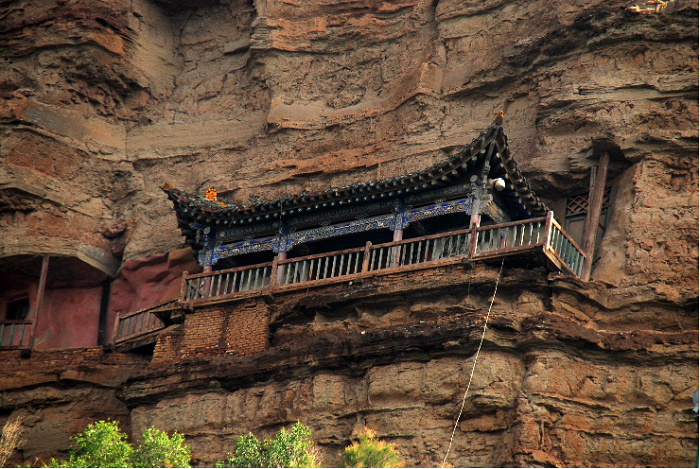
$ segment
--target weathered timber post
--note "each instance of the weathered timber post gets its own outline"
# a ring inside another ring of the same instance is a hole
[[[480,225],[481,216],[477,214],[472,214],[470,222],[470,230],[471,228],[470,237],[470,244],[469,249],[468,258],[471,259],[476,255],[477,241],[478,234],[477,229]]]
[[[49,255],[43,255],[39,284],[35,304],[35,317],[32,337],[30,349],[34,349],[36,338],[38,331],[39,320],[41,313],[41,308],[43,301],[47,279],[49,264]]]
[[[370,249],[372,245],[371,241],[367,241],[363,252],[363,260],[361,272],[364,273],[368,272],[369,268],[369,263]]]
[[[282,253],[277,253],[279,254],[274,257],[271,269],[270,282],[268,288],[268,289],[273,287],[279,283],[278,276],[278,267],[279,255]]]
[[[585,233],[583,250],[585,257],[580,279],[586,281],[590,280],[593,260],[601,214],[608,169],[609,160],[609,156],[607,152],[603,152],[600,157],[597,169],[592,168],[589,186],[589,203],[585,229]]]
[[[178,300],[180,304],[183,302],[187,300],[187,281],[188,271],[183,271],[181,282],[180,296]]]
[[[543,249],[550,249],[551,236],[553,225],[553,211],[548,211],[546,215],[545,224],[545,228],[543,244]]]

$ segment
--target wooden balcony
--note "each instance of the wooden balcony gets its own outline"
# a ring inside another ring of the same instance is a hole
[[[33,325],[32,321],[24,320],[2,320],[0,323],[0,350],[7,349],[30,349],[33,332]]]
[[[553,218],[552,211],[545,217],[467,229],[376,245],[368,242],[365,247],[331,252],[283,260],[276,258],[273,262],[218,271],[184,276],[180,298],[166,304],[120,316],[114,333],[116,345],[150,336],[166,326],[158,316],[183,306],[192,311],[199,306],[228,302],[257,296],[294,291],[365,278],[469,262],[495,260],[516,256],[533,256],[542,259],[552,268],[573,276],[580,276],[585,257],[582,251]]]
[[[113,344],[121,351],[131,350],[155,342],[158,332],[165,328],[170,323],[169,319],[171,313],[180,309],[180,298],[176,299],[147,308],[132,312],[127,313],[119,316],[116,322],[113,337]]]

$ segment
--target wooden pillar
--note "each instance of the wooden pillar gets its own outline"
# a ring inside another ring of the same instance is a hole
[[[39,322],[46,284],[49,265],[49,255],[43,255],[39,284],[35,304],[35,315],[32,338],[30,347],[33,351],[35,344]]]
[[[363,260],[361,273],[365,273],[369,271],[370,251],[372,245],[371,241],[367,241],[365,247],[363,254]]]
[[[391,262],[390,267],[394,267],[398,266],[401,254],[401,246],[394,246],[391,250]],[[403,229],[396,229],[393,233],[393,242],[397,243],[402,241]]]
[[[477,214],[472,214],[470,222],[470,227],[471,231],[470,236],[469,257],[470,259],[474,257],[476,253],[477,244],[478,238],[478,234],[477,229],[480,225],[480,221],[481,217]]]
[[[584,244],[583,249],[585,258],[581,274],[581,279],[587,281],[590,279],[598,229],[600,223],[600,219],[607,176],[609,160],[609,156],[607,152],[601,153],[596,172],[592,168],[589,193],[589,200],[585,231]]]
[[[284,268],[279,265],[279,262],[287,259],[287,251],[280,251],[276,257],[274,262],[275,280],[275,285],[281,285],[282,283]]]

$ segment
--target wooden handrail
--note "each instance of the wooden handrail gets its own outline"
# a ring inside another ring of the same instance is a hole
[[[542,222],[546,222],[546,217],[539,217],[537,218],[529,219],[492,225],[489,225],[476,227],[476,231],[484,231],[494,229],[506,228],[514,226],[520,226],[532,223]]]
[[[165,310],[170,309],[164,306],[172,304],[172,308],[175,309],[179,307],[180,297],[172,300],[149,307],[134,311],[122,314],[120,313],[118,317],[120,319],[125,319],[132,316],[144,313]]]
[[[224,274],[237,272],[272,266],[273,262],[266,262],[268,263],[263,263],[247,266],[238,267],[210,272],[204,272],[196,274],[189,275],[185,278],[189,280],[192,279],[206,277],[211,277]]]
[[[563,234],[570,243],[585,257],[585,253],[583,251],[577,244],[568,234],[555,219],[552,219],[552,224],[557,228],[559,232]]]
[[[344,250],[334,251],[323,253],[304,256],[300,257],[288,258],[284,260],[279,260],[278,265],[290,264],[291,263],[316,259],[352,253],[361,252],[364,250],[364,247],[357,248],[353,248]]]
[[[28,325],[33,324],[33,321],[29,320],[0,320],[0,324],[8,325],[15,324],[26,324]]]

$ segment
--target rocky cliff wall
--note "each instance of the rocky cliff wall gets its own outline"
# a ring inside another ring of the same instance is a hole
[[[671,305],[645,305],[625,298],[624,292],[606,305],[599,303],[608,289],[603,285],[586,284],[538,269],[508,267],[499,280],[499,266],[458,266],[366,280],[362,285],[340,285],[279,296],[270,301],[271,348],[248,356],[215,354],[203,347],[200,356],[184,359],[160,355],[152,362],[136,355],[108,354],[96,349],[65,352],[38,352],[28,359],[13,355],[3,362],[1,414],[26,416],[25,445],[14,462],[34,462],[36,457],[59,456],[66,450],[69,435],[92,419],[112,417],[137,436],[150,426],[183,433],[192,449],[195,465],[210,466],[231,450],[237,436],[253,430],[258,436],[270,436],[282,426],[299,420],[312,428],[323,465],[332,466],[354,433],[366,426],[377,429],[380,436],[394,443],[408,466],[435,467],[444,457],[472,369],[497,281],[498,288],[464,410],[455,435],[449,459],[456,467],[532,466],[689,466],[694,459],[698,441],[692,410],[692,394],[698,384],[698,335],[697,312]],[[161,339],[166,345],[184,325],[173,325]]]
[[[157,187],[164,181],[201,194],[209,185],[238,203],[405,173],[428,166],[478,134],[504,108],[511,149],[538,195],[552,202],[586,187],[594,152],[611,151],[614,198],[591,285],[507,270],[493,320],[497,322],[483,352],[484,374],[475,374],[475,393],[455,444],[455,465],[689,465],[695,452],[695,429],[687,411],[697,382],[698,234],[698,8],[695,2],[678,0],[646,14],[626,1],[344,1],[340,2],[97,0],[14,1],[0,3],[0,261],[42,253],[77,257],[87,245],[107,265],[123,263],[124,309],[141,303],[128,297],[139,278],[175,280],[169,273],[137,272],[137,260],[179,249],[182,240],[168,202]],[[223,456],[236,435],[251,429],[269,433],[298,418],[313,427],[327,462],[347,441],[353,429],[367,423],[395,442],[409,465],[439,462],[477,344],[496,271],[481,286],[477,306],[465,304],[465,272],[460,295],[433,285],[427,298],[417,293],[341,304],[342,316],[329,319],[327,307],[295,307],[287,322],[272,318],[272,349],[255,358],[222,357],[153,368],[127,381],[128,372],[115,381],[91,378],[99,367],[39,354],[37,368],[17,356],[4,362],[2,417],[23,410],[32,415],[25,458],[64,451],[72,428],[62,417],[67,407],[80,422],[112,415],[139,431],[150,424],[185,432],[201,465]],[[60,366],[71,373],[46,372],[47,379],[37,381],[35,370]],[[95,360],[124,360],[136,368],[145,364],[138,356]]]
[[[361,180],[400,174],[424,167],[466,142],[489,124],[499,109],[505,109],[507,130],[516,156],[541,196],[554,200],[563,192],[586,187],[590,156],[597,145],[611,144],[620,149],[619,158],[644,166],[653,188],[670,175],[669,189],[695,197],[697,160],[697,5],[679,0],[657,14],[641,14],[630,9],[627,2],[582,1],[564,4],[554,1],[425,2],[420,0],[328,2],[229,1],[161,2],[154,0],[99,2],[93,0],[41,2],[4,2],[0,36],[3,46],[0,84],[1,180],[8,198],[1,223],[6,233],[3,255],[71,247],[77,240],[120,259],[139,258],[177,248],[181,240],[168,204],[157,187],[166,180],[186,190],[202,192],[208,186],[241,203]],[[671,205],[682,209],[690,203],[682,198]],[[630,203],[645,203],[638,195]]]

